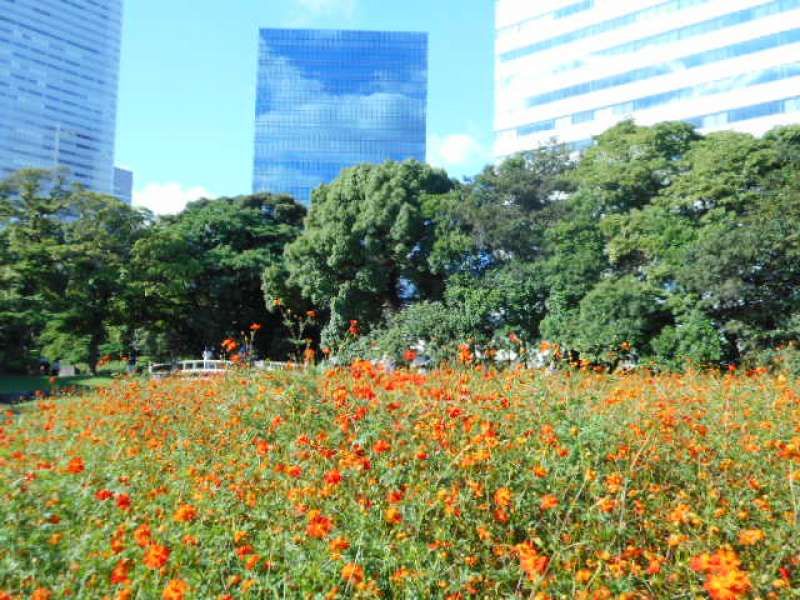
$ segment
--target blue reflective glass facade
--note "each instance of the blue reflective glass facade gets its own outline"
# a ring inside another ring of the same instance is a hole
[[[0,179],[23,167],[66,167],[74,180],[95,191],[109,193],[113,192],[115,130],[122,13],[122,0],[0,0]]]
[[[358,164],[410,159],[425,160],[426,144],[427,68],[427,35],[422,33],[325,30],[262,29],[260,33],[253,190],[292,194],[297,200],[308,203],[313,189],[336,178],[342,169]]]
[[[132,204],[133,178],[133,173],[128,170],[116,167],[114,168],[113,195],[115,196],[124,202],[130,205]]]

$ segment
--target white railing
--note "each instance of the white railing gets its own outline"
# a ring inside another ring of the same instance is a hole
[[[183,374],[187,375],[200,374],[216,374],[223,373],[229,369],[234,363],[222,360],[189,360],[172,363],[151,364],[149,368],[150,375],[154,376],[158,376],[174,374]]]
[[[230,361],[220,360],[188,360],[170,363],[151,364],[148,370],[151,376],[163,376],[175,374],[182,375],[198,375],[221,374],[226,372],[232,367],[234,363]],[[283,370],[289,368],[289,363],[278,362],[274,361],[257,361],[253,366],[259,369],[268,370]]]

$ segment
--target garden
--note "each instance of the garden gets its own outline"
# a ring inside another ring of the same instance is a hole
[[[6,413],[0,432],[0,598],[263,598],[436,597],[454,599],[503,597],[556,598],[800,598],[800,428],[800,387],[795,379],[763,371],[604,374],[588,368],[563,372],[462,364],[425,373],[405,368],[389,370],[358,360],[348,367],[267,372],[242,369],[211,379],[169,378],[157,381],[126,377],[83,397],[53,397],[20,414]]]

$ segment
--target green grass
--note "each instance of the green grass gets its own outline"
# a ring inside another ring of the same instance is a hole
[[[48,376],[24,376],[0,375],[0,395],[24,393],[39,391],[47,391],[53,389]],[[110,374],[102,373],[96,376],[88,375],[82,375],[71,377],[58,378],[54,386],[59,388],[75,386],[79,389],[83,388],[88,389],[109,385],[113,380]]]

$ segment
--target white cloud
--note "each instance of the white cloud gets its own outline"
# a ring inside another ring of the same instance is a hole
[[[156,214],[175,214],[179,212],[190,202],[202,198],[212,198],[216,196],[201,186],[185,187],[175,181],[165,183],[149,183],[133,193],[133,206],[148,208]]]
[[[307,16],[312,17],[329,16],[333,15],[349,19],[353,16],[356,6],[356,0],[294,0],[297,7]]]
[[[468,134],[454,134],[442,136],[434,134],[430,137],[428,159],[431,164],[449,170],[460,171],[466,168],[480,169],[483,165],[491,160],[490,152],[474,137]],[[475,174],[468,171],[469,174]]]

